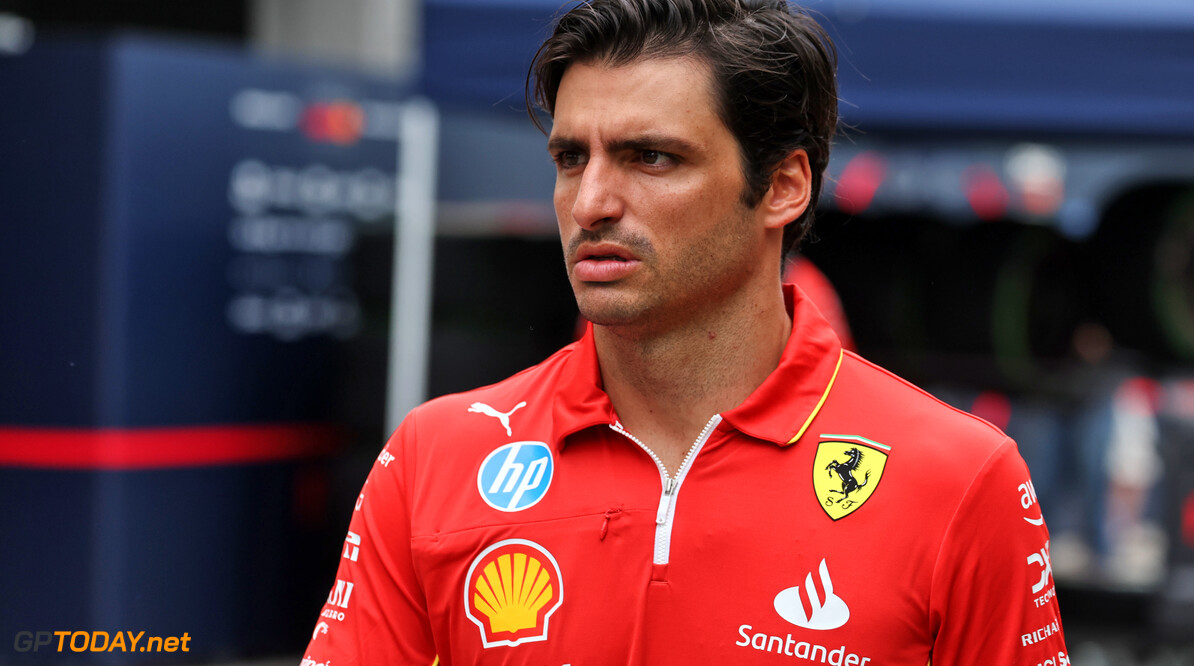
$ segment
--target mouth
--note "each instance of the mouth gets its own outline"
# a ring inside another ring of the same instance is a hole
[[[576,261],[616,261],[621,262],[636,261],[637,259],[631,252],[621,247],[606,243],[598,245],[582,246],[576,253]]]
[[[639,268],[641,261],[629,251],[619,246],[606,243],[604,244],[582,245],[574,255],[573,274],[579,281],[593,283],[605,283],[618,281],[631,275]]]
[[[628,260],[623,257],[615,255],[589,255],[578,258],[581,260],[606,261],[615,261],[624,262]]]

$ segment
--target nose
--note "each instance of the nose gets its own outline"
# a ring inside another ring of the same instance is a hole
[[[592,229],[603,224],[615,222],[622,216],[624,206],[617,171],[605,160],[598,158],[591,158],[584,168],[583,172],[577,177],[571,209],[571,215],[576,224],[586,229]]]

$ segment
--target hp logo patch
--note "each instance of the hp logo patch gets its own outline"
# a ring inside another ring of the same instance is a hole
[[[538,503],[545,495],[550,485],[554,469],[554,463],[549,447],[543,442],[524,441],[510,443],[497,448],[485,458],[478,474],[478,489],[485,502],[494,509],[506,512],[521,511]]]

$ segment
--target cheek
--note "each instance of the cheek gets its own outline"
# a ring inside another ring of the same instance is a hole
[[[721,182],[711,182],[687,191],[670,193],[661,198],[660,203],[672,211],[672,216],[680,219],[681,223],[687,227],[717,226],[723,223],[727,217],[735,208],[737,201],[737,194],[728,192]]]
[[[575,194],[574,189],[570,186],[560,184],[558,181],[553,191],[553,205],[559,221],[562,224],[570,218],[570,213]]]

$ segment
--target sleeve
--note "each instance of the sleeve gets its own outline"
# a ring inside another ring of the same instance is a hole
[[[412,562],[410,506],[406,490],[414,460],[411,440],[414,430],[413,415],[406,419],[378,456],[355,504],[347,535],[343,543],[336,578],[314,630],[300,666],[339,666],[385,664],[425,666],[438,663],[423,591]]]
[[[1011,439],[1005,439],[975,478],[958,507],[943,540],[934,569],[930,602],[930,620],[934,638],[931,666],[959,666],[978,663],[1014,666],[1069,666],[1052,574],[1049,549],[1049,537],[1026,466]]]

